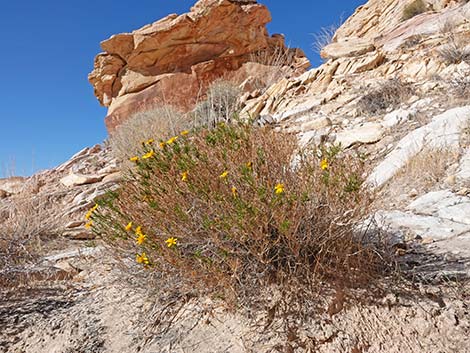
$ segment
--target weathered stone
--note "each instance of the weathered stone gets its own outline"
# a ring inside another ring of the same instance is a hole
[[[399,109],[389,113],[384,116],[382,124],[385,127],[391,128],[407,120],[417,112],[414,110]]]
[[[19,193],[23,190],[25,183],[28,179],[21,177],[10,177],[8,178],[0,179],[0,189],[4,190],[6,193],[11,194],[15,194]]]
[[[84,225],[84,221],[72,221],[68,223],[65,226],[66,229],[70,229],[79,227],[83,225]]]
[[[444,240],[463,234],[470,232],[470,226],[468,225],[441,218],[432,216],[420,215],[399,211],[391,211],[387,212],[381,212],[377,214],[377,220],[381,227],[390,231],[398,231],[403,232],[409,236],[407,238],[412,239],[417,236],[424,238],[430,238],[436,240]]]
[[[105,175],[85,175],[72,173],[60,179],[60,182],[65,186],[70,187],[96,183],[102,180],[104,176]]]
[[[363,144],[373,143],[378,141],[383,137],[384,130],[381,124],[375,123],[366,123],[361,126],[356,127],[351,130],[343,131],[337,134],[335,144],[340,144],[343,148],[347,148],[357,143],[365,143]]]
[[[460,164],[456,175],[455,176],[457,180],[466,181],[470,181],[470,149],[467,149],[466,153],[463,156],[460,161]]]
[[[94,234],[88,230],[84,228],[71,228],[73,229],[68,229],[63,232],[62,235],[64,237],[73,240],[91,240],[95,238]]]
[[[368,39],[353,37],[348,37],[341,41],[332,43],[324,47],[321,51],[321,58],[335,59],[343,57],[350,57],[359,56],[367,53],[376,49],[372,41]]]

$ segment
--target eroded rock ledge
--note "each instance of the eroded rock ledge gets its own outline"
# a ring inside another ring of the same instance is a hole
[[[104,52],[96,56],[93,70],[89,75],[89,80],[100,103],[109,108],[106,123],[109,131],[120,124],[130,115],[161,103],[176,105],[185,110],[190,109],[204,93],[210,83],[222,76],[240,83],[249,77],[265,77],[266,70],[279,70],[254,59],[261,50],[265,56],[281,54],[289,59],[284,62],[300,73],[310,66],[302,50],[286,48],[282,35],[269,36],[265,26],[272,19],[268,9],[255,1],[213,0],[200,0],[192,8],[190,12],[180,15],[172,14],[156,22],[129,33],[114,35],[100,44]]]

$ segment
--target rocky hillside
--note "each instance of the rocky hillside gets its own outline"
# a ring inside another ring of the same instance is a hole
[[[208,300],[203,302],[190,298],[151,298],[152,288],[143,288],[139,271],[131,278],[120,273],[120,263],[85,226],[84,214],[98,196],[118,186],[122,176],[107,147],[97,146],[79,152],[63,165],[27,178],[0,179],[0,264],[0,352],[110,352],[353,352],[469,352],[470,316],[470,110],[470,45],[470,3],[464,1],[428,0],[413,17],[407,15],[414,0],[371,0],[362,6],[338,29],[330,44],[322,49],[323,65],[306,71],[308,64],[300,50],[287,50],[280,36],[268,36],[264,27],[271,18],[267,9],[255,1],[201,0],[186,15],[172,15],[131,33],[115,35],[101,44],[105,52],[97,56],[90,80],[101,103],[109,107],[106,123],[111,130],[132,114],[161,102],[177,102],[190,109],[200,89],[221,76],[241,84],[244,90],[242,116],[256,117],[256,124],[295,134],[303,147],[323,143],[338,144],[367,158],[369,164],[368,185],[378,192],[371,220],[384,232],[392,236],[403,268],[413,275],[418,297],[391,295],[382,299],[382,305],[364,303],[351,305],[336,298],[330,311],[313,320],[311,326],[292,334],[287,346],[281,340],[275,323],[265,328],[265,317],[258,317],[255,326],[242,315],[227,312]],[[247,84],[258,76],[253,74],[272,70],[272,66],[252,60],[258,51],[276,52],[280,49],[289,52],[289,63],[299,75],[285,76],[264,91]],[[182,85],[189,90],[168,95]]]

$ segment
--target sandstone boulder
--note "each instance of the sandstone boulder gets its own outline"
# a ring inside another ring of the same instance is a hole
[[[178,105],[183,110],[191,109],[212,82],[221,77],[241,83],[254,74],[258,74],[261,80],[267,77],[266,70],[279,70],[279,62],[275,68],[272,64],[277,58],[282,57],[281,65],[289,66],[293,71],[301,73],[310,65],[302,50],[285,48],[283,36],[277,35],[269,36],[265,27],[271,18],[268,8],[253,1],[213,0],[200,0],[193,7],[190,12],[179,16],[174,14],[132,32],[115,35],[100,44],[104,52],[95,57],[94,69],[89,76],[89,80],[100,103],[109,108],[106,124],[110,131],[120,124],[130,115],[139,111],[147,110],[160,103]],[[244,64],[257,61],[262,68],[254,72]]]

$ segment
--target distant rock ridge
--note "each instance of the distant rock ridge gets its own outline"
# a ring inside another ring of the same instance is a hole
[[[192,108],[197,100],[203,96],[209,84],[221,77],[241,83],[249,77],[257,76],[261,79],[265,76],[266,70],[278,70],[263,64],[254,62],[255,55],[261,51],[268,55],[277,55],[280,51],[288,60],[287,64],[300,73],[304,72],[310,65],[302,50],[286,48],[282,35],[269,36],[265,26],[272,18],[267,8],[253,0],[236,1],[232,0],[200,0],[192,8],[190,12],[180,15],[172,14],[156,22],[129,33],[118,34],[100,43],[104,52],[96,56],[93,70],[89,75],[89,80],[100,103],[108,108],[108,115],[105,120],[108,130],[112,130],[124,121],[130,115],[139,111],[147,110],[158,104],[171,104],[186,110]]]

